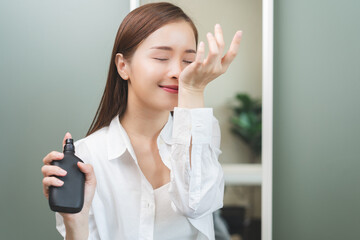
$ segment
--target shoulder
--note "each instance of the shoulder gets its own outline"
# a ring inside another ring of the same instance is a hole
[[[74,143],[75,149],[75,155],[76,155],[82,160],[86,163],[91,163],[95,157],[96,156],[104,156],[104,153],[108,152],[107,151],[107,139],[109,126],[106,126],[83,138],[78,140]]]

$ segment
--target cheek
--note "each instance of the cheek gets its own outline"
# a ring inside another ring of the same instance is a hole
[[[145,60],[137,61],[136,65],[135,66],[132,70],[137,81],[143,82],[145,81],[147,82],[160,81],[162,77],[166,72],[166,70],[165,66],[155,62],[150,59],[149,60]]]

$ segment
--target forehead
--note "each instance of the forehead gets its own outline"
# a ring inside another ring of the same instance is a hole
[[[192,49],[196,50],[196,42],[194,32],[190,24],[185,21],[180,21],[178,22],[170,23],[165,25],[158,29],[147,37],[139,47],[139,48],[146,49],[156,46],[169,46],[175,49]]]

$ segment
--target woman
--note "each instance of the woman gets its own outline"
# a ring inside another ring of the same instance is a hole
[[[220,131],[218,122],[214,117],[211,108],[204,108],[203,95],[207,84],[226,71],[236,54],[241,40],[241,32],[236,32],[228,52],[223,56],[224,44],[221,27],[216,25],[214,35],[208,32],[209,55],[205,58],[205,46],[203,42],[197,45],[198,37],[197,30],[190,18],[178,7],[168,3],[154,3],[141,6],[128,14],[120,25],[115,41],[105,90],[95,117],[86,137],[75,143],[76,155],[86,163],[78,163],[78,167],[86,175],[84,208],[78,214],[56,213],[57,229],[67,239],[214,239],[212,213],[222,207],[224,186],[223,174],[218,159],[220,152]],[[65,171],[50,162],[63,159],[63,154],[52,151],[43,160],[44,164],[42,168],[44,193],[47,198],[49,186],[62,186],[63,182],[55,176],[66,176]],[[71,136],[68,132],[63,139],[63,144]]]

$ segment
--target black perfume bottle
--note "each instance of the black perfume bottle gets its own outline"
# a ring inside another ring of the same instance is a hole
[[[77,165],[77,162],[84,162],[75,155],[75,148],[73,144],[73,139],[70,138],[66,140],[63,152],[65,157],[61,160],[52,161],[51,165],[55,165],[67,171],[66,175],[62,177],[56,176],[65,183],[60,187],[51,186],[49,189],[49,203],[51,210],[56,212],[71,213],[76,213],[80,212],[83,206],[84,200],[84,194],[85,174],[80,171]]]

